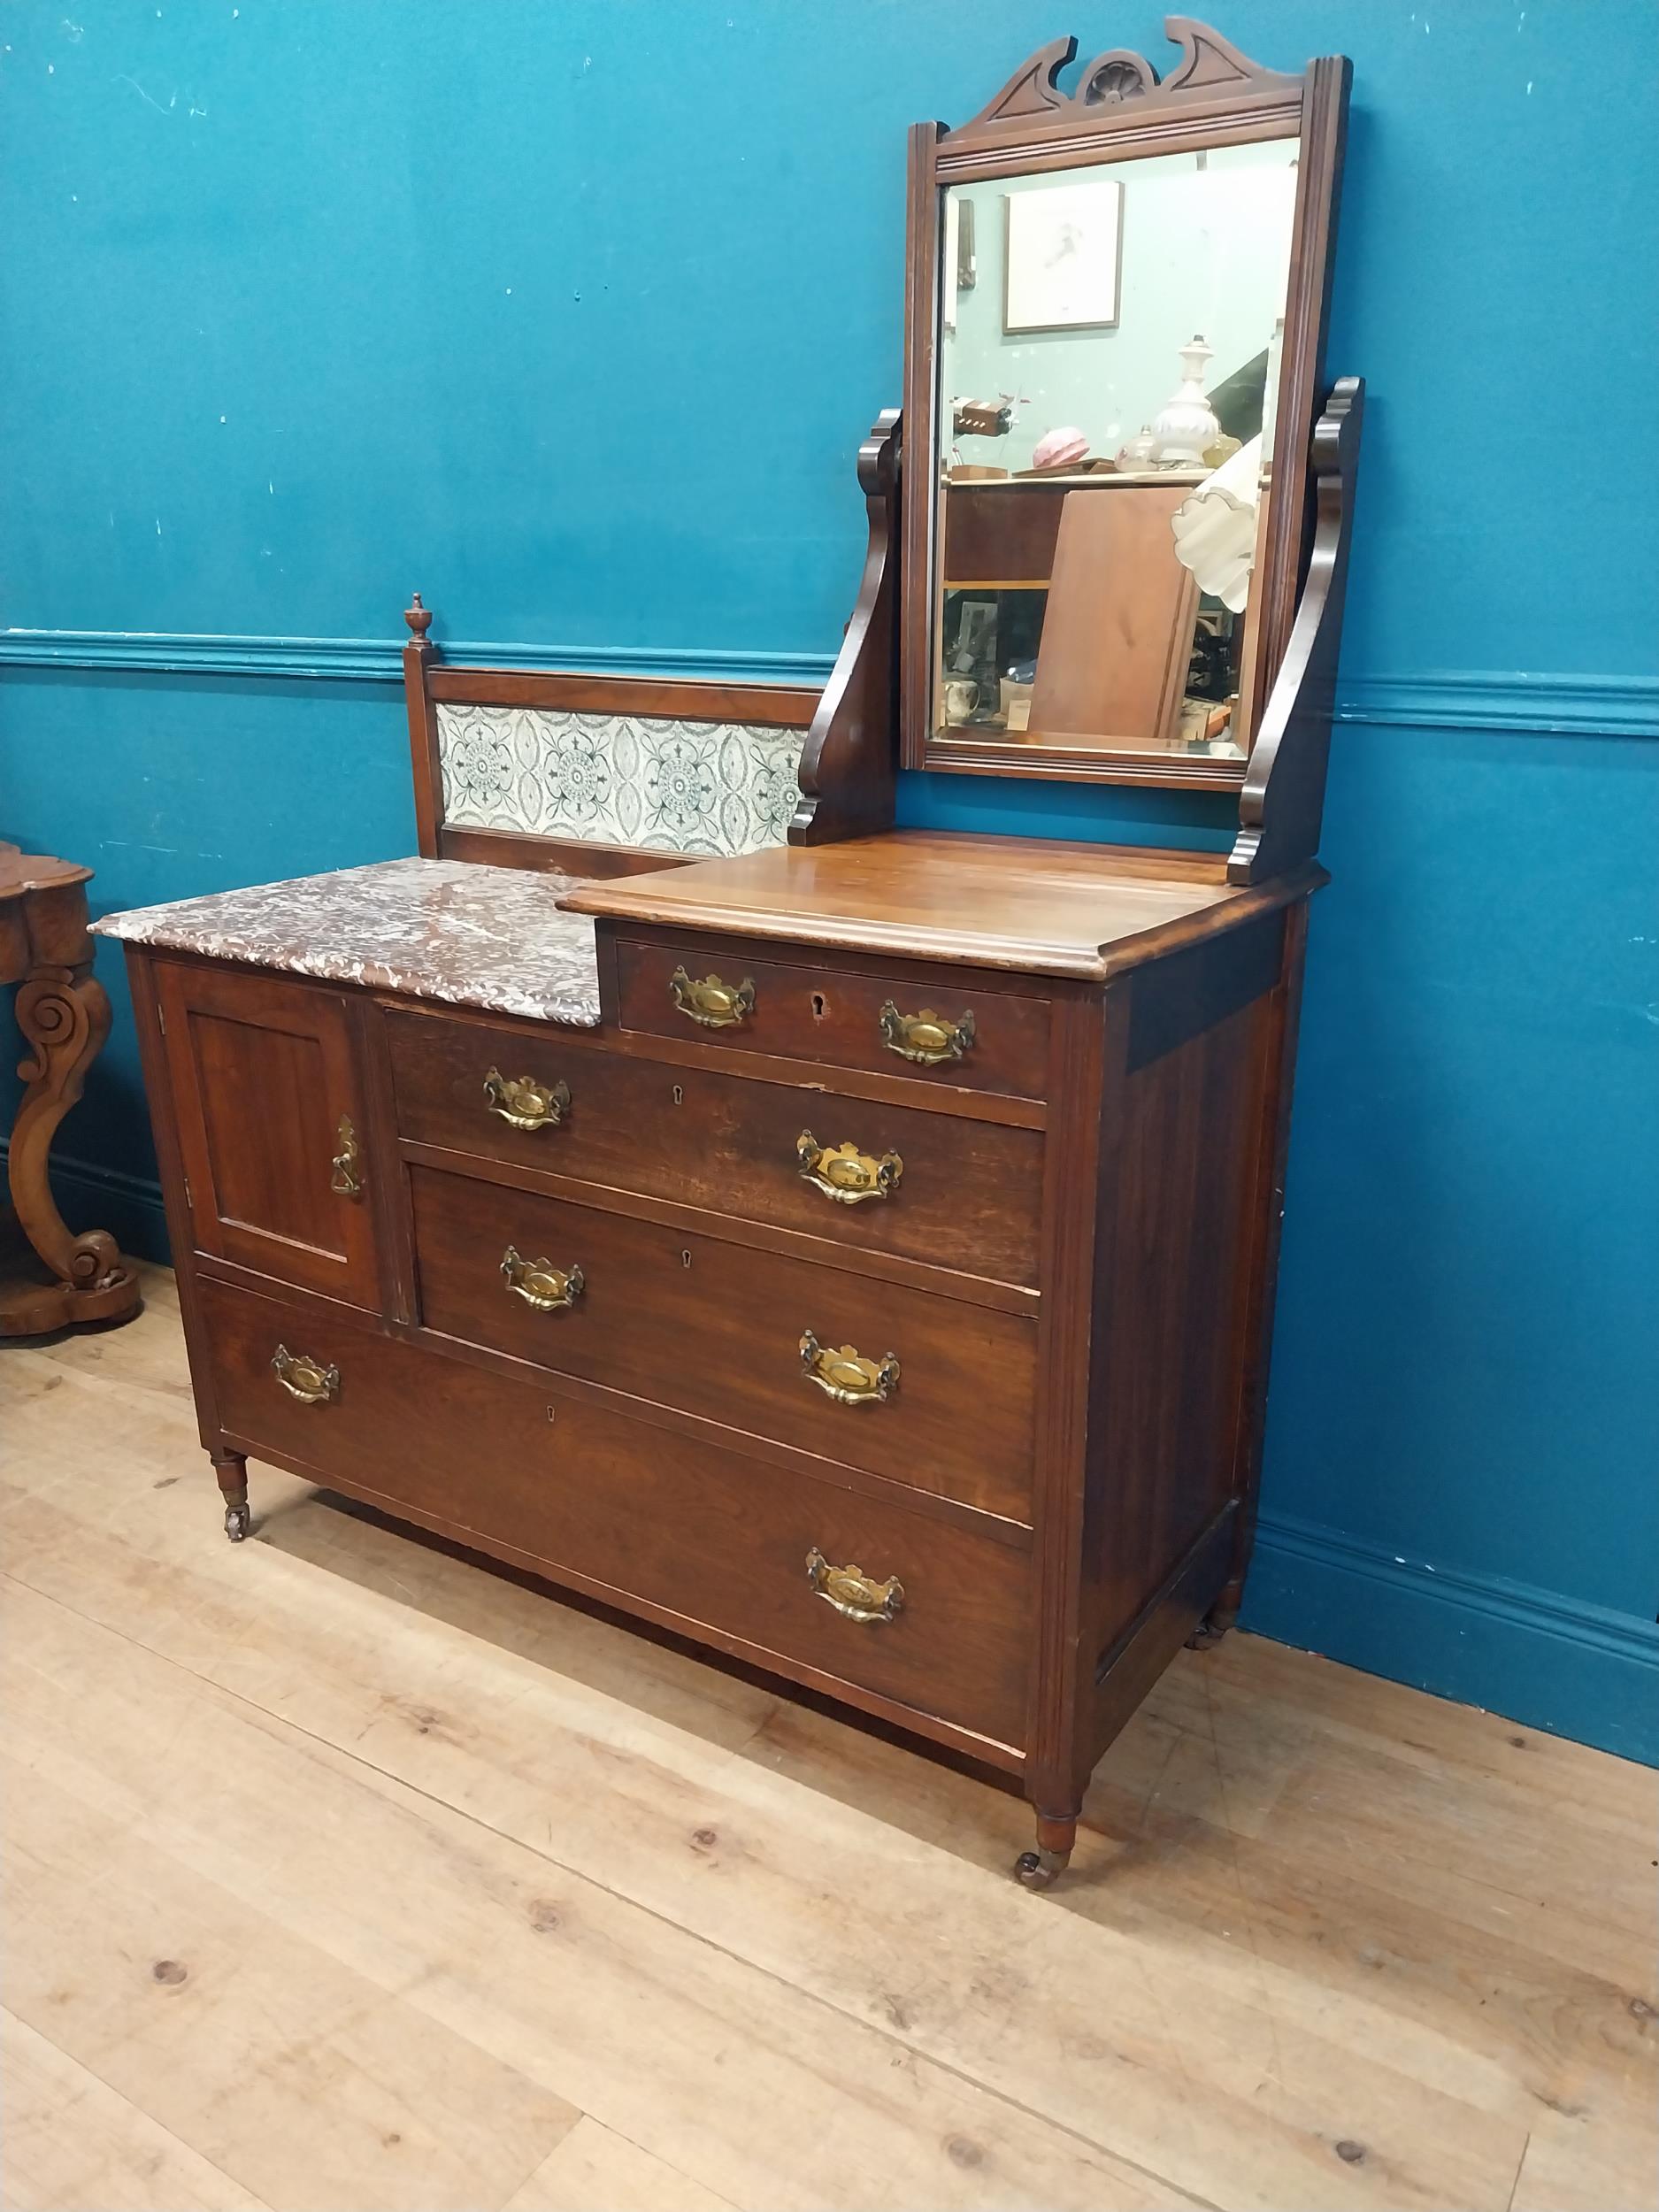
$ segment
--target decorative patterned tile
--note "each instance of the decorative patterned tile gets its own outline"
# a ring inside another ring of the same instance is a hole
[[[699,856],[731,856],[783,843],[799,795],[796,773],[805,733],[797,729],[578,711],[442,703],[436,708],[446,820],[454,826],[518,832]]]

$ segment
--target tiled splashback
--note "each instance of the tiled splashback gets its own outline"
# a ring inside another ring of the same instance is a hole
[[[557,710],[441,704],[437,709],[445,819],[453,826],[518,832],[689,854],[728,856],[784,842],[798,796],[796,772],[805,733],[800,729]]]

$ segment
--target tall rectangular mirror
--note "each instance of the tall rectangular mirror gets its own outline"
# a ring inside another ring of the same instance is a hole
[[[1058,87],[1076,42],[1045,49],[966,127],[912,134],[905,481],[904,757],[910,766],[1232,787],[1240,783],[1296,588],[1306,455],[1317,383],[1347,65],[1316,61],[1303,76],[1261,71],[1202,27],[1171,19],[1183,61],[1164,84],[1138,55],[1102,55],[1068,93]]]

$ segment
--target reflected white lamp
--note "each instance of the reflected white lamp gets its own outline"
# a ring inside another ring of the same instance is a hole
[[[1171,518],[1177,557],[1194,577],[1202,592],[1217,598],[1235,614],[1247,605],[1256,548],[1256,518],[1263,439],[1259,434],[1198,486]]]

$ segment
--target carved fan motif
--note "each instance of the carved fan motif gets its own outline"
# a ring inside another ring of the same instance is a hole
[[[1122,49],[1100,56],[1086,71],[1075,100],[1084,105],[1105,104],[1146,95],[1155,90],[1159,82],[1157,73],[1145,58]]]

